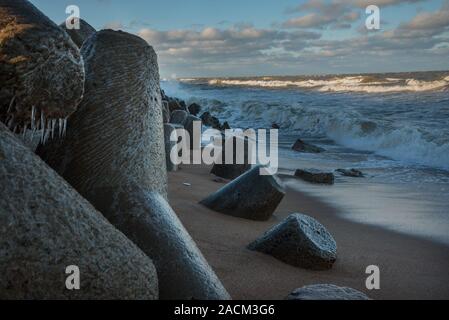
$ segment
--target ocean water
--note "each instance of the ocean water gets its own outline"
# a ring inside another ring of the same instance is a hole
[[[162,87],[168,95],[181,98],[189,102],[196,102],[222,120],[228,121],[233,128],[270,128],[274,123],[280,126],[279,136],[280,172],[292,175],[297,168],[315,168],[333,171],[339,168],[358,168],[366,174],[366,178],[351,178],[338,176],[335,186],[317,186],[292,178],[286,180],[289,186],[318,197],[338,207],[344,217],[362,223],[375,225],[401,232],[431,239],[449,245],[449,71],[415,73],[329,76],[273,77],[210,79],[183,79],[176,81],[162,81]],[[292,151],[291,147],[298,137],[326,149],[323,154],[305,154]]]

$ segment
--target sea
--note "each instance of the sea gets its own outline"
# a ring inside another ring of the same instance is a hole
[[[221,120],[226,121],[234,128],[271,128],[275,123],[279,128],[279,172],[292,177],[285,180],[288,186],[315,197],[338,208],[342,218],[432,240],[449,246],[449,71],[428,72],[303,76],[277,76],[221,78],[200,78],[164,80],[160,84],[167,95],[180,98],[189,103],[196,102]],[[332,186],[315,185],[293,178],[294,171],[299,168],[314,168],[326,171],[355,168],[365,173],[365,178],[351,178],[336,174],[336,183]],[[323,148],[326,152],[315,154],[299,153],[290,149],[298,138]]]

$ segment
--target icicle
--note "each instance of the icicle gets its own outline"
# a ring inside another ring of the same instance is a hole
[[[64,119],[63,132],[63,136],[67,135],[66,134],[67,122],[67,118]]]
[[[32,106],[31,122],[31,129],[34,130],[35,128],[35,106]]]
[[[63,125],[64,121],[61,117],[59,120],[59,138],[63,137],[62,136],[63,130]]]
[[[10,112],[12,108],[12,104],[13,106],[16,97],[14,95],[10,102],[7,113],[11,113]]]
[[[52,119],[51,122],[51,138],[54,139],[54,134],[56,123],[56,119]]]
[[[46,127],[45,120],[44,111],[42,110],[41,109],[40,129],[44,130],[44,132]]]

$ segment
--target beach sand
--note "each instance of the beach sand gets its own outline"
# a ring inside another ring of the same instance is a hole
[[[328,283],[355,288],[364,292],[374,299],[449,299],[449,248],[430,241],[401,234],[375,227],[352,222],[338,217],[338,210],[317,199],[290,189],[272,218],[266,222],[257,222],[228,216],[214,212],[202,206],[198,202],[225,184],[213,181],[214,177],[209,174],[211,167],[196,165],[189,166],[183,165],[179,171],[169,173],[169,200],[181,220],[231,295],[235,299],[283,299],[293,290],[308,284]],[[325,225],[334,237],[338,246],[338,260],[330,271],[312,271],[290,266],[270,256],[248,250],[246,246],[271,227],[293,212],[298,212],[310,215]],[[368,265],[377,265],[380,269],[380,290],[367,290],[365,286],[366,275],[365,270]]]

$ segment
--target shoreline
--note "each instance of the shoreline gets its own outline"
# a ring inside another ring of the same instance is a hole
[[[327,283],[350,287],[364,292],[373,299],[449,299],[449,288],[441,285],[449,281],[449,248],[433,241],[407,235],[375,226],[351,221],[339,215],[339,210],[316,197],[288,188],[286,196],[268,222],[256,222],[232,217],[214,212],[202,206],[198,202],[225,184],[213,181],[209,166],[201,165],[183,166],[178,172],[169,172],[169,199],[170,203],[184,225],[233,298],[247,300],[283,299],[294,289],[310,284]],[[324,225],[334,237],[338,246],[338,258],[333,268],[327,271],[311,271],[290,266],[269,256],[246,249],[248,244],[294,211],[313,216]],[[381,289],[373,291],[365,289],[366,269],[369,265],[379,265]],[[192,184],[187,187],[184,183]]]

